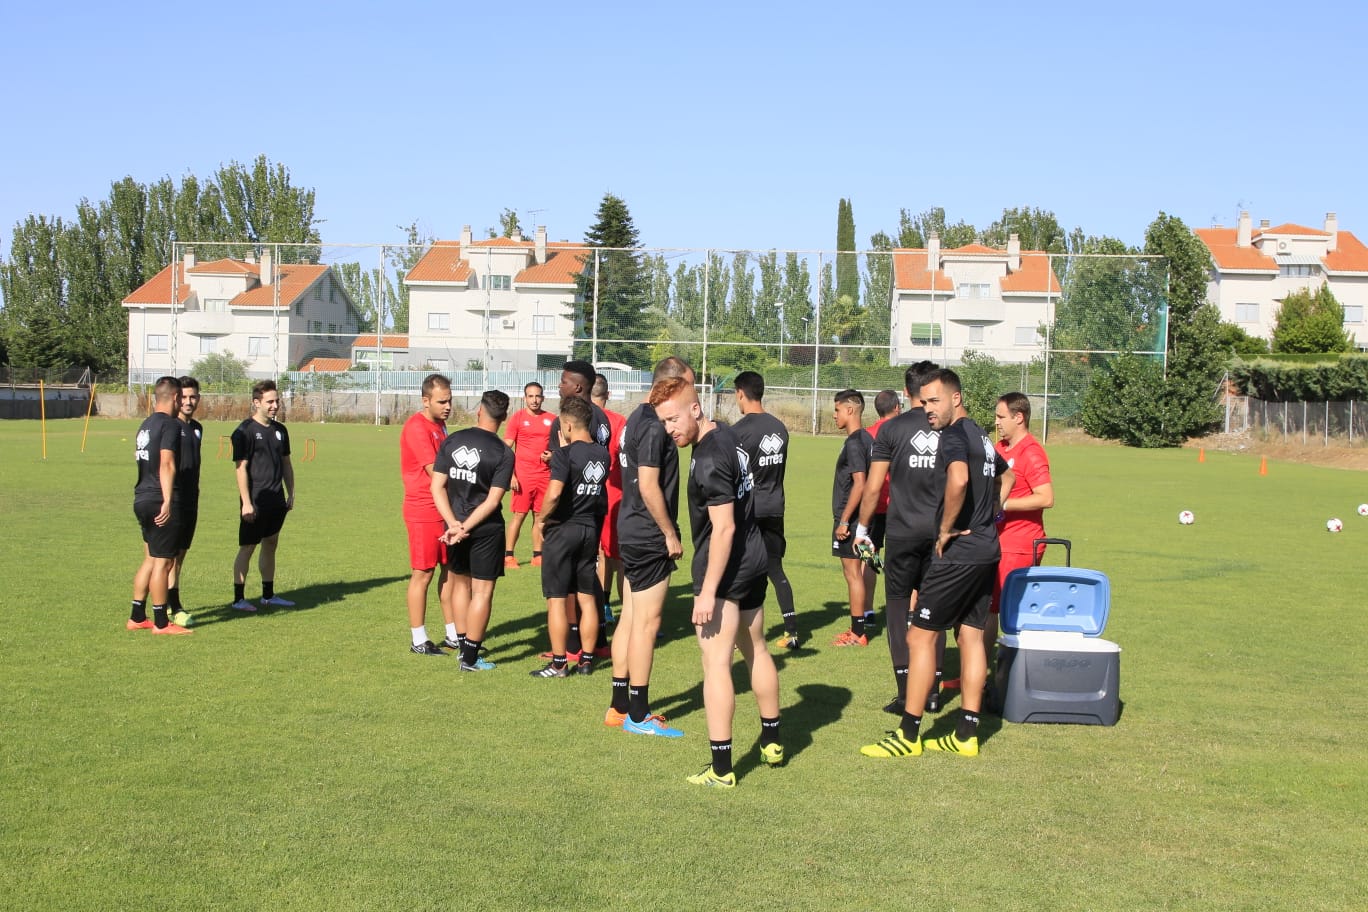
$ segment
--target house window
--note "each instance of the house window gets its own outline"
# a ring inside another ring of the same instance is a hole
[[[228,303],[227,299],[205,299],[203,303],[203,310],[206,312],[226,312],[228,309]]]
[[[1038,330],[1036,326],[1017,326],[1015,329],[1015,344],[1019,346],[1026,346],[1038,344]]]
[[[969,324],[968,329],[969,333],[968,340],[970,344],[982,344],[984,341],[984,325],[980,324]]]
[[[910,341],[915,346],[933,346],[942,344],[941,326],[936,323],[912,323],[911,328]]]
[[[1363,319],[1364,309],[1362,305],[1343,305],[1344,323],[1362,323]]]
[[[295,303],[294,312],[296,316],[302,316],[303,310],[303,301],[301,300]]]
[[[984,283],[962,283],[958,285],[957,296],[962,299],[975,298],[987,298],[991,297],[991,285]]]
[[[1281,276],[1286,277],[1309,277],[1318,275],[1318,270],[1314,265],[1306,264],[1290,264],[1280,266],[1279,271]]]
[[[434,372],[445,373],[449,371],[449,359],[430,359],[429,362]]]
[[[1259,305],[1256,303],[1237,303],[1235,306],[1235,322],[1240,323],[1259,323]]]
[[[511,277],[507,275],[489,275],[487,278],[487,288],[494,291],[507,290],[511,290]]]
[[[217,337],[209,336],[199,336],[199,353],[203,355],[215,353],[217,349]]]
[[[328,323],[328,336],[331,341],[336,341],[337,325],[334,323]]]
[[[309,331],[310,335],[315,337],[321,335],[322,327],[321,321],[309,321]]]
[[[163,334],[150,334],[146,336],[146,350],[150,352],[167,352],[169,340],[167,335]]]
[[[537,315],[533,319],[533,334],[549,334],[555,331],[554,317],[549,315],[545,316]]]
[[[267,356],[269,349],[270,337],[251,336],[248,340],[248,356],[254,358]]]
[[[449,313],[428,313],[428,327],[429,331],[434,331],[445,332],[449,331]]]

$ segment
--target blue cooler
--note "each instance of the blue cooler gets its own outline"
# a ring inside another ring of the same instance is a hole
[[[997,699],[1004,719],[1011,722],[1045,722],[1114,725],[1119,716],[1119,645],[1100,637],[1109,615],[1110,587],[1108,578],[1098,571],[1054,566],[1035,566],[1012,571],[1005,582],[1000,605],[1000,635],[995,675]]]

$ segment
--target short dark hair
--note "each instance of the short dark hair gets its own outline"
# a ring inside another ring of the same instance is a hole
[[[256,382],[252,387],[251,393],[252,397],[252,401],[259,401],[264,398],[265,393],[273,391],[279,392],[275,381],[267,379]]]
[[[1029,426],[1031,411],[1030,399],[1023,392],[1012,392],[1002,395],[997,401],[1005,405],[1010,414],[1023,416],[1023,426]]]
[[[525,396],[531,388],[535,387],[540,391],[544,393],[544,387],[538,381],[531,381],[524,385],[523,392]]]
[[[904,375],[906,391],[911,395],[915,395],[926,382],[925,376],[930,373],[939,369],[938,365],[928,360],[924,360],[910,365],[906,370]]]
[[[178,378],[182,391],[188,388],[192,388],[199,392],[200,390],[200,384],[198,380],[192,376],[185,375]]]
[[[158,402],[164,402],[175,397],[175,394],[179,392],[182,388],[179,379],[173,376],[166,375],[158,378],[154,386],[154,400]]]
[[[439,388],[449,390],[451,386],[449,378],[439,373],[428,374],[423,381],[421,389],[421,394],[423,398],[430,398],[434,389]]]
[[[839,405],[849,403],[857,404],[861,413],[864,411],[865,401],[862,393],[855,389],[845,389],[835,394],[834,399],[835,404]]]
[[[572,374],[581,378],[583,392],[587,396],[593,386],[596,372],[593,366],[587,362],[580,360],[574,360],[564,363],[563,372]]]
[[[561,402],[559,413],[561,418],[566,419],[568,423],[578,428],[587,428],[592,417],[592,407],[589,402],[582,398],[574,397]]]
[[[900,404],[900,394],[891,388],[880,391],[876,396],[874,402],[876,414],[880,417],[885,417],[895,412]]]
[[[602,399],[606,401],[609,397],[609,386],[607,378],[603,373],[596,373],[591,393],[591,397],[597,399]]]
[[[922,376],[919,389],[934,382],[940,382],[948,392],[962,392],[962,385],[958,374],[949,368],[943,368],[930,371]]]
[[[758,402],[762,400],[765,388],[765,384],[762,376],[756,372],[747,370],[737,374],[733,382],[734,388],[742,392],[748,400]]]
[[[508,415],[509,398],[507,394],[499,390],[488,390],[483,393],[480,402],[487,416],[501,423]]]
[[[692,369],[688,363],[679,357],[671,355],[661,359],[656,365],[653,372],[653,382],[668,378],[681,377]]]

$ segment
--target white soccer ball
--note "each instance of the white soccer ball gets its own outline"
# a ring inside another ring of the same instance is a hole
[[[1178,520],[1180,524],[1187,525],[1193,524],[1195,520],[1195,516],[1191,511],[1183,510],[1178,515]]]
[[[1326,521],[1326,527],[1329,532],[1336,533],[1342,531],[1343,525],[1340,519],[1336,518],[1332,518]]]
[[[1368,516],[1368,503],[1363,503],[1365,504],[1361,504],[1357,507],[1357,511],[1360,516]]]

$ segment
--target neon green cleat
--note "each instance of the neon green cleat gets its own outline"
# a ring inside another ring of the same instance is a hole
[[[188,628],[194,625],[193,618],[187,611],[181,610],[174,613],[171,617],[171,622],[180,626]]]
[[[861,747],[860,751],[862,755],[875,758],[898,758],[921,755],[923,749],[921,740],[913,741],[906,739],[900,729],[889,731],[884,739],[878,742]]]
[[[730,772],[723,776],[719,776],[715,774],[710,763],[700,773],[687,777],[687,781],[692,784],[732,789],[736,787],[736,780],[734,772]]]
[[[772,766],[781,766],[785,761],[785,755],[783,745],[776,743],[775,743],[760,746],[760,753],[762,762],[767,765]]]
[[[974,757],[979,755],[978,738],[974,736],[965,741],[960,740],[953,734],[933,739],[924,742],[925,750],[951,753],[967,757]]]

